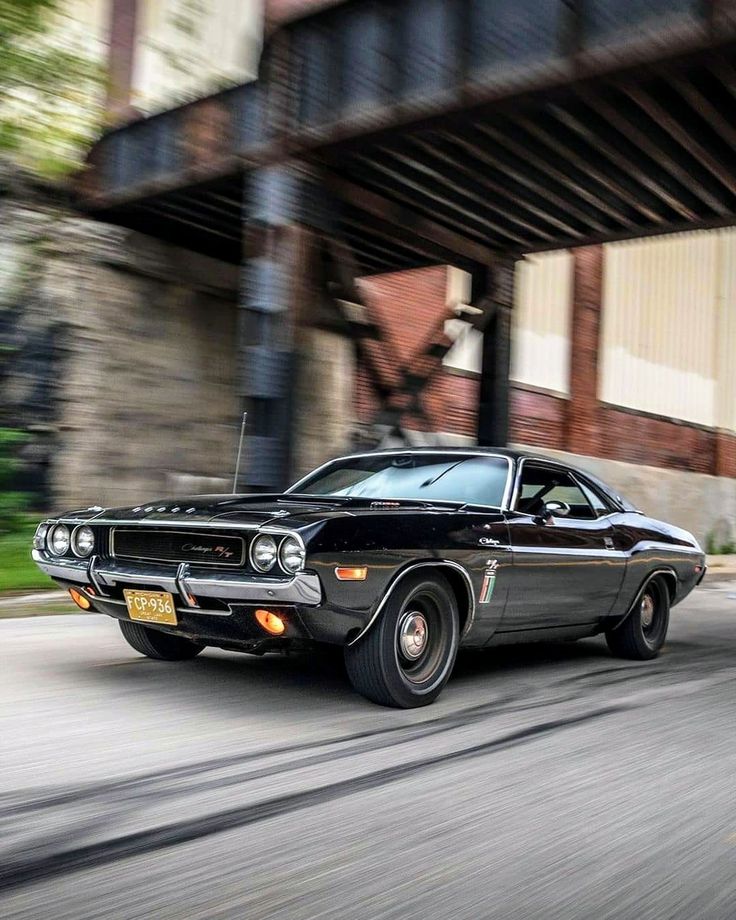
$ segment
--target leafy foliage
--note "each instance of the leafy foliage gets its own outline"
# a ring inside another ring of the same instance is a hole
[[[736,543],[732,540],[728,539],[724,542],[719,542],[714,531],[710,531],[706,534],[705,541],[705,552],[709,555],[730,555],[736,553]]]
[[[99,126],[102,117],[101,98],[102,72],[89,48],[85,48],[81,32],[62,13],[58,0],[0,0],[0,150],[38,173],[52,177],[65,174],[78,165],[84,150]]]
[[[14,533],[0,534],[0,558],[3,562],[0,566],[0,593],[7,591],[25,591],[37,588],[52,588],[53,583],[37,566],[32,560],[30,552],[33,536],[38,520],[37,516],[23,515]],[[4,614],[16,615],[16,608],[12,607],[0,612],[0,617]]]
[[[28,496],[21,492],[11,491],[17,464],[14,456],[14,452],[20,444],[26,440],[27,436],[22,432],[16,429],[0,428],[0,534],[14,533],[22,526],[24,519],[24,512],[28,504]]]

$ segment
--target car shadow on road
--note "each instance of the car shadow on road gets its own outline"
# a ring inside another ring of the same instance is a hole
[[[268,654],[261,657],[209,648],[194,661],[171,663],[154,661],[121,651],[123,656],[96,662],[74,662],[75,677],[89,686],[106,687],[114,693],[140,692],[149,695],[169,695],[174,684],[178,707],[215,708],[219,716],[232,708],[241,718],[244,700],[261,699],[273,710],[291,708],[296,704],[314,711],[348,705],[350,709],[373,707],[352,690],[345,671],[341,649],[328,647],[289,654]],[[482,650],[460,650],[449,688],[470,689],[486,697],[489,692],[504,695],[519,676],[531,676],[545,670],[558,671],[561,677],[602,661],[612,661],[603,643],[598,640],[586,640],[578,643],[555,642],[505,646]]]

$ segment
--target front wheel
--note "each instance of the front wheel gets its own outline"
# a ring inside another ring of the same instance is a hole
[[[126,620],[119,620],[119,625],[123,636],[130,646],[139,653],[153,659],[171,661],[176,661],[192,659],[202,651],[204,646],[184,637],[172,635],[142,625],[142,624]]]
[[[629,616],[620,626],[606,632],[607,645],[612,653],[620,657],[636,660],[648,660],[656,657],[664,644],[669,624],[670,598],[667,586],[661,577],[655,577],[645,587]]]
[[[346,669],[353,687],[366,698],[381,705],[403,708],[411,708],[429,704],[437,698],[448,680],[454,664],[459,643],[459,616],[456,598],[447,581],[440,575],[429,576],[418,573],[406,577],[392,594],[381,617],[358,642],[345,648]]]

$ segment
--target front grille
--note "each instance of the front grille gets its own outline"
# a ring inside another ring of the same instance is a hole
[[[187,531],[140,528],[118,528],[112,530],[110,552],[113,557],[156,562],[185,562],[199,565],[241,567],[245,561],[245,542],[242,537],[231,534],[219,534],[206,531]]]

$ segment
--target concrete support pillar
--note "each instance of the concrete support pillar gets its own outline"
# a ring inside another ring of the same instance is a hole
[[[238,489],[280,490],[307,469],[345,448],[352,425],[353,345],[326,290],[323,274],[325,238],[331,231],[333,217],[331,201],[319,183],[319,177],[297,163],[268,167],[251,174],[246,192],[246,252],[240,301],[239,348],[239,383],[244,409],[249,412],[244,462]]]
[[[603,247],[599,245],[574,249],[573,301],[571,315],[570,346],[570,393],[568,412],[566,445],[570,452],[596,456],[599,452],[599,354],[601,331],[603,259]]]
[[[487,307],[488,319],[484,329],[478,415],[478,444],[484,446],[505,446],[509,441],[509,381],[512,315],[514,296],[515,262],[509,261],[497,264],[489,273],[489,290]]]

